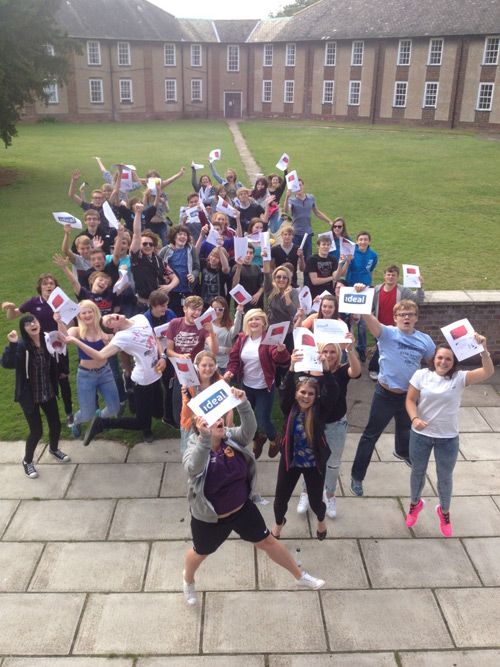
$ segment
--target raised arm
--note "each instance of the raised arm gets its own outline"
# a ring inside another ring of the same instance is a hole
[[[85,354],[94,360],[99,361],[105,361],[112,356],[113,356],[122,350],[111,342],[100,350],[96,350],[84,343],[78,338],[74,336],[67,336],[65,339],[66,344],[72,343],[76,345],[85,352]]]
[[[139,202],[135,204],[134,209],[135,215],[133,225],[133,234],[131,243],[130,248],[130,253],[136,253],[140,251],[141,247],[141,235],[142,237],[141,220],[142,212],[144,209],[144,204]]]
[[[75,254],[71,251],[70,246],[70,235],[72,228],[70,224],[64,224],[64,234],[62,243],[61,250],[65,257],[69,259],[72,264],[75,264],[76,260]]]
[[[83,200],[76,192],[76,184],[81,176],[80,170],[74,170],[71,175],[70,185],[69,187],[68,196],[76,203],[80,206]]]
[[[200,190],[200,186],[197,180],[196,175],[196,170],[192,164],[191,166],[191,183],[194,191],[198,193]]]
[[[72,286],[74,291],[77,296],[79,295],[81,290],[81,286],[78,280],[68,266],[68,258],[65,258],[60,255],[56,254],[53,257],[53,263],[61,269],[64,273],[68,279]]]
[[[1,304],[2,311],[4,311],[8,320],[16,319],[22,315],[21,311],[17,308],[13,302],[6,301]]]
[[[487,350],[485,337],[475,333],[474,335],[477,343],[482,345],[484,349],[480,354],[482,365],[483,367],[467,372],[465,382],[466,386],[479,383],[484,381],[493,375],[494,371],[494,367],[490,352]]]
[[[170,177],[166,179],[163,179],[161,183],[162,188],[166,187],[183,176],[186,171],[186,169],[183,165],[177,173]]]
[[[362,314],[362,318],[365,320],[367,327],[370,332],[375,338],[379,338],[381,334],[382,330],[382,326],[376,317],[372,314]]]
[[[209,168],[214,179],[220,184],[224,184],[224,180],[217,172],[213,161],[209,161]]]

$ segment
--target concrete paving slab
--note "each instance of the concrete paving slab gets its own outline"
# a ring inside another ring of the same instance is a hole
[[[188,505],[185,498],[179,499],[141,499],[119,500],[117,506],[110,532],[110,539],[117,540],[187,539],[191,537]]]
[[[410,538],[410,534],[404,523],[404,516],[397,498],[364,498],[346,497],[337,499],[337,516],[333,521],[327,518],[328,532],[328,537],[375,538],[391,537]]]
[[[139,658],[135,667],[264,667],[265,663],[264,656],[253,655],[227,656],[183,656],[181,661],[176,657]]]
[[[394,667],[398,664],[393,654],[389,653],[339,653],[335,654],[325,654],[319,655],[315,654],[301,655],[273,655],[269,656],[269,667]]]
[[[305,570],[316,576],[326,580],[326,589],[363,589],[369,586],[356,540],[327,540],[321,543],[310,540],[283,540],[284,545],[296,559],[299,558]],[[273,562],[263,552],[257,551],[259,590],[296,590],[296,585],[294,580],[287,571]]]
[[[105,440],[99,440],[95,447],[83,447],[81,440],[62,440],[60,443],[60,449],[69,455],[72,463],[123,463],[126,459],[128,451],[128,447],[120,442]],[[40,462],[55,465],[60,465],[49,452],[48,446],[44,451],[40,458]]]
[[[270,462],[261,462],[260,459],[257,463],[257,479],[256,492],[262,496],[270,496],[274,498],[275,493],[278,468],[278,464],[277,460]],[[300,492],[300,487],[301,481],[299,481],[292,495],[298,495]]]
[[[0,500],[0,539],[6,527],[11,519],[19,504],[19,501],[15,500]]]
[[[348,432],[346,438],[346,442],[344,450],[342,457],[342,463],[346,465],[354,460],[358,444],[360,437],[361,433]],[[392,443],[393,446],[394,440],[394,436],[390,434],[384,434],[381,437]],[[375,451],[373,456],[373,460],[376,461],[380,460],[377,451]]]
[[[283,539],[309,538],[311,535],[309,520],[314,526],[316,520],[312,512],[302,515],[297,514],[296,510],[297,504],[297,497],[292,497],[289,503],[287,515],[287,522],[282,531]],[[257,506],[263,516],[267,526],[271,530],[275,523],[274,512],[273,507],[274,497],[263,498],[269,502],[265,505],[259,504]],[[307,518],[310,513],[311,519]]]
[[[330,645],[334,651],[361,651],[415,649],[450,648],[453,646],[431,591],[406,590],[403,596],[400,590],[390,590],[344,591],[328,591],[321,593]]]
[[[168,462],[166,466],[160,491],[160,497],[187,497],[188,486],[187,481],[187,476],[181,463],[173,462]]]
[[[474,570],[461,543],[457,539],[445,540],[438,539],[432,540],[427,539],[399,540],[361,540],[360,544],[372,586],[376,588],[433,588],[439,586],[462,587],[479,586],[481,583]]]
[[[196,574],[196,587],[198,591],[211,590],[255,590],[256,585],[254,547],[250,544],[238,539],[227,541],[213,554],[202,565]],[[182,575],[184,556],[187,550],[191,545],[191,541],[169,541],[153,543],[151,550],[145,587],[145,591],[182,591]]]
[[[493,431],[500,432],[500,407],[479,407],[478,410],[481,415],[486,421]]]
[[[458,461],[455,467],[453,477],[453,495],[480,495],[482,496],[497,493],[500,488],[500,461]],[[428,468],[428,475],[434,487],[437,488],[436,479],[436,473],[432,466]]]
[[[2,542],[0,545],[0,592],[18,592],[25,591],[28,585],[43,548],[43,544],[33,543],[29,544],[17,543],[10,543]]]
[[[493,538],[486,538],[464,539],[464,545],[466,550],[473,562],[484,585],[489,586],[500,586],[500,536]]]
[[[419,653],[420,652],[411,653],[401,652],[399,655],[402,667],[479,667],[497,667],[500,663],[500,651],[494,650],[472,650],[470,651],[451,651],[433,652],[431,651]]]
[[[285,645],[290,652],[320,652],[326,650],[326,639],[321,620],[321,611],[317,592],[309,591],[286,592],[278,591],[268,592],[250,592],[206,593],[205,618],[203,638],[203,651],[207,653],[271,653],[282,652]],[[227,632],[230,627],[238,628],[238,632]],[[297,632],[297,628],[307,628],[306,632]],[[264,628],[269,628],[272,632],[264,632]]]
[[[500,636],[499,632],[500,624],[500,588],[475,588],[473,589],[444,589],[436,591],[436,595],[454,640],[457,647],[471,648],[476,647],[488,648],[498,646]]]
[[[364,490],[365,497],[375,496],[381,497],[405,495],[409,492],[410,486],[410,469],[403,461],[396,462],[372,462],[369,467],[363,484]],[[346,494],[349,494],[351,474],[351,466],[344,466],[341,470],[340,475]],[[427,480],[424,489],[424,493],[433,493]]]
[[[20,505],[5,535],[3,540],[23,541],[40,540],[44,541],[73,540],[105,540],[115,503],[113,500],[60,500],[38,501],[24,500]]]
[[[17,655],[64,655],[69,653],[85,598],[84,594],[48,594],[26,593],[0,594],[0,608],[2,612],[2,619],[0,625],[0,654]]]
[[[492,498],[495,503],[500,510],[500,496],[492,496]]]
[[[58,658],[54,657],[46,658],[37,658],[32,657],[28,658],[6,658],[2,667],[133,667],[133,658],[114,658],[82,657],[66,657]]]
[[[491,432],[493,429],[480,412],[478,408],[474,407],[459,407],[459,429],[461,433],[470,432]]]
[[[130,464],[88,464],[79,467],[67,494],[67,498],[113,498],[154,497],[158,495],[164,465],[155,463],[137,464]]]
[[[74,654],[104,654],[109,653],[153,655],[158,654],[192,654],[198,652],[200,630],[201,604],[194,608],[187,605],[182,594],[160,593],[129,593],[117,594],[113,593],[108,595],[98,594],[90,594],[73,650]]]
[[[24,457],[25,452],[26,442],[24,441],[4,441],[0,443],[0,464],[7,463],[16,464],[20,464]],[[33,462],[37,463],[47,445],[39,444],[35,451]]]
[[[451,507],[451,517],[454,537],[460,537],[493,536],[500,535],[500,513],[491,498],[478,496],[453,496]],[[418,522],[412,529],[417,537],[440,537],[439,521],[435,511],[435,506],[439,503],[439,499],[435,497],[425,497],[426,506],[419,516]],[[409,507],[410,498],[404,498],[402,501],[406,511]]]
[[[156,440],[151,444],[140,443],[129,449],[129,454],[127,460],[130,463],[176,462],[181,462],[180,445],[180,438],[176,439],[166,439]]]
[[[55,466],[50,465],[36,465],[40,477],[33,479],[26,477],[20,463],[16,465],[8,464],[0,464],[0,496],[5,499],[44,498],[62,498],[65,494],[75,470],[76,466],[72,464],[67,464]]]
[[[495,389],[493,385],[489,384],[480,384],[467,386],[462,395],[461,407],[467,407],[471,406],[478,407],[500,407],[500,396]]]
[[[70,543],[55,543],[47,545],[28,590],[36,591],[63,592],[124,592],[141,590],[150,546],[146,543],[94,542],[72,542]]]
[[[473,434],[469,433],[460,434],[460,450],[463,454],[466,460],[500,460],[500,433],[477,433]]]

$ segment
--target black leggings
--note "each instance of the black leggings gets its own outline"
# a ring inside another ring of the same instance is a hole
[[[51,451],[57,450],[58,446],[61,429],[61,425],[58,408],[57,400],[54,396],[49,401],[35,405],[32,412],[23,411],[30,430],[29,434],[26,441],[25,455],[24,460],[28,463],[32,463],[35,450],[43,432],[42,421],[40,411],[40,407],[43,411],[47,420],[49,431],[49,443]]]
[[[303,475],[305,482],[309,499],[310,506],[319,521],[324,521],[326,510],[326,506],[323,500],[323,491],[325,479],[325,470],[319,471],[317,467],[303,468],[292,467],[286,472],[284,456],[282,455],[280,459],[275,495],[274,508],[275,519],[277,525],[282,525],[288,508],[288,503],[301,474]]]
[[[57,365],[58,381],[66,415],[72,414],[72,397],[71,388],[69,380],[70,369],[69,366],[69,357],[67,353],[66,355],[59,355],[58,358]]]

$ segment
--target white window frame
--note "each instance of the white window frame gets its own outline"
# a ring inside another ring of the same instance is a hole
[[[394,85],[393,107],[398,108],[405,108],[407,103],[408,91],[408,81],[396,81]],[[402,97],[404,94],[404,103],[398,103],[398,97]],[[404,89],[404,93],[400,92]]]
[[[335,84],[334,80],[324,80],[323,83],[322,100],[322,104],[333,104],[334,100],[334,92]],[[332,88],[328,95],[327,94],[327,88]]]
[[[359,106],[361,97],[361,80],[349,80],[349,87],[348,106]],[[353,101],[354,96],[357,96],[357,101]],[[357,88],[357,92],[355,92],[355,88]]]
[[[488,112],[492,110],[492,105],[493,101],[495,84],[491,82],[482,82],[479,83],[477,99],[476,106],[476,111],[484,111]],[[491,89],[491,95],[489,96],[490,102],[488,108],[481,108],[480,105],[481,98],[484,96],[484,91],[485,87]]]
[[[351,57],[351,66],[362,66],[364,57],[364,40],[355,40],[352,42]],[[355,60],[359,60],[359,62],[355,62]]]
[[[283,99],[284,103],[289,104],[294,104],[294,88],[295,80],[285,80],[284,83],[283,95]],[[291,97],[291,99],[287,99],[287,97]]]
[[[483,55],[482,65],[488,66],[489,65],[497,65],[499,60],[500,44],[500,36],[486,36],[485,41]],[[494,60],[487,60],[487,56],[490,52],[494,54]],[[492,48],[494,42],[496,44],[496,48],[494,47]]]
[[[133,83],[132,79],[128,78],[120,78],[119,81],[119,90],[120,104],[133,104]],[[128,88],[128,95],[123,95],[123,88]]]
[[[273,45],[271,44],[264,44],[263,49],[263,66],[266,67],[272,67],[273,65]]]
[[[265,103],[271,103],[272,101],[272,80],[268,79],[267,80],[263,80],[262,85],[262,102]]]
[[[400,39],[398,47],[397,64],[399,66],[409,66],[411,62],[412,43],[412,39]]]
[[[104,98],[103,79],[99,78],[89,78],[89,98],[91,104],[104,104]],[[100,94],[100,100],[93,99],[93,83],[99,84],[98,87]]]
[[[287,43],[285,50],[285,67],[295,67],[296,61],[296,43]]]
[[[429,46],[427,64],[429,66],[441,66],[444,48],[444,38],[431,38],[429,42]],[[433,46],[438,44],[440,45],[439,52],[439,62],[432,62],[433,56],[435,57],[438,53],[437,49],[433,48]]]
[[[240,52],[239,45],[235,44],[228,44],[227,47],[227,72],[240,72]]]
[[[191,102],[202,102],[203,100],[203,80],[201,79],[191,79]],[[197,85],[199,82],[199,96],[195,96],[194,93],[195,84]]]
[[[424,90],[423,105],[422,103],[423,108],[437,108],[437,104],[439,89],[439,83],[434,81],[430,82],[425,82]],[[434,97],[434,103],[428,103],[427,99],[431,96]],[[435,87],[435,93],[429,93],[429,88]]]
[[[336,66],[336,41],[330,41],[325,43],[324,60],[324,66]]]
[[[56,81],[53,81],[44,86],[44,93],[48,96],[47,103],[52,105],[59,104],[58,85]]]
[[[176,45],[172,43],[164,43],[164,66],[169,67],[176,67]],[[170,50],[170,55],[173,58],[169,59],[167,56],[167,50]]]
[[[165,78],[165,103],[175,103],[178,101],[177,94],[177,78]],[[169,84],[173,84],[171,93],[174,94],[169,97],[168,92]]]
[[[123,67],[131,67],[131,55],[130,42],[121,41],[117,43],[117,58],[118,66]],[[124,54],[126,57],[123,59]]]
[[[191,67],[202,67],[202,48],[201,44],[192,44],[190,51],[190,59]]]
[[[100,42],[96,40],[87,40],[87,64],[90,66],[99,66],[102,64]]]

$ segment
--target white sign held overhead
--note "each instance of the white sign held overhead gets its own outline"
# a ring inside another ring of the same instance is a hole
[[[316,319],[314,322],[314,333],[317,344],[338,343],[351,343],[350,339],[345,337],[349,332],[348,326],[344,321],[335,319]]]
[[[284,152],[275,167],[281,171],[285,171],[287,168],[288,170],[289,160],[289,156],[285,153]]]
[[[230,217],[236,217],[236,213],[237,213],[236,209],[223,199],[219,195],[216,209],[219,212],[221,212]]]
[[[321,300],[326,296],[332,296],[332,293],[327,290],[324,290],[321,294],[314,299],[312,306],[312,311],[315,312],[319,312],[321,305]]]
[[[248,237],[233,237],[234,249],[234,256],[236,260],[245,258],[248,248]]]
[[[204,168],[204,165],[202,164],[196,163],[193,161],[190,166],[196,170],[200,170]]]
[[[295,349],[305,347],[311,347],[316,349],[316,342],[314,334],[308,329],[304,327],[298,327],[293,331],[294,347]]]
[[[414,265],[402,264],[403,274],[403,286],[410,288],[421,288],[420,270],[418,265]]]
[[[265,261],[271,261],[271,255],[270,232],[261,232],[259,235],[259,239],[260,243],[262,260]]]
[[[241,285],[238,285],[232,289],[229,293],[238,305],[244,305],[250,302],[253,296],[246,291]]]
[[[287,184],[287,188],[293,192],[297,192],[300,191],[300,187],[299,178],[295,169],[287,174],[286,179]]]
[[[323,366],[317,349],[309,346],[305,346],[296,349],[302,354],[302,360],[294,363],[294,372],[323,372]]]
[[[286,337],[290,325],[289,321],[269,325],[268,329],[262,340],[262,344],[269,345],[279,345],[283,343]]]
[[[339,254],[345,256],[345,257],[354,255],[356,244],[350,240],[344,237],[339,237]]]
[[[203,417],[210,428],[217,420],[235,407],[239,405],[242,401],[234,396],[229,385],[224,380],[220,380],[206,389],[189,401],[188,406],[195,415]]]
[[[474,329],[468,319],[464,318],[441,328],[442,333],[459,361],[469,358],[484,351],[484,347],[475,340],[474,333]]]
[[[213,307],[209,307],[204,313],[194,320],[195,325],[200,331],[205,325],[209,324],[216,319],[217,315]]]
[[[68,224],[75,229],[82,229],[82,224],[80,220],[71,214],[67,212],[53,212],[52,214],[55,221],[62,225]]]
[[[222,156],[222,150],[217,148],[210,151],[209,156],[209,162],[214,162],[212,161],[220,160]]]
[[[51,293],[47,301],[47,302],[54,312],[58,312],[60,314],[62,322],[66,325],[70,324],[73,319],[77,316],[80,311],[80,306],[71,300],[60,287],[56,287]]]
[[[174,369],[180,385],[185,387],[196,386],[200,384],[198,376],[192,360],[189,358],[184,359],[176,357],[170,357],[170,361]]]
[[[372,307],[374,295],[374,288],[368,288],[359,293],[352,287],[343,287],[340,289],[339,300],[339,304],[338,311],[344,313],[369,314],[372,312]]]
[[[114,213],[108,201],[105,201],[102,206],[104,214],[109,224],[113,228],[118,229],[119,225],[119,222]]]
[[[310,290],[308,286],[303,286],[298,294],[299,304],[304,311],[306,315],[311,311],[312,307],[312,296]]]

